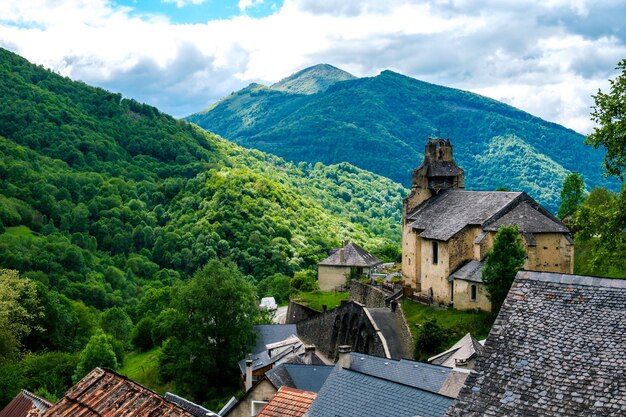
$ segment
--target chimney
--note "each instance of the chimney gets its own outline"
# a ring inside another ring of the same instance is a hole
[[[342,345],[338,347],[338,362],[337,362],[342,368],[349,369],[350,367],[350,358],[351,346],[349,345]]]
[[[246,370],[245,385],[246,391],[249,391],[252,386],[252,364],[253,362],[250,354],[246,360]]]

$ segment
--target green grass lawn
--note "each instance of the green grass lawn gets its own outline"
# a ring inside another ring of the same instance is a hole
[[[417,303],[408,299],[404,299],[401,303],[404,314],[413,336],[415,339],[418,328],[417,324],[421,324],[425,322],[429,319],[434,318],[443,330],[447,338],[446,345],[446,349],[450,347],[467,333],[471,333],[476,339],[480,340],[486,338],[495,319],[495,316],[489,313],[468,311],[462,311],[451,309],[437,309]]]
[[[307,292],[302,292],[294,298],[294,300],[311,308],[322,312],[322,305],[327,305],[328,310],[333,309],[340,305],[341,301],[349,299],[349,292],[323,292],[319,291]]]
[[[5,232],[7,235],[15,237],[32,237],[30,238],[37,236],[26,226],[21,225],[23,226],[7,227],[6,226]]]
[[[118,372],[143,385],[161,394],[172,390],[171,384],[159,384],[158,377],[158,355],[160,352],[160,348],[154,348],[146,352],[132,352],[125,357],[124,365]]]

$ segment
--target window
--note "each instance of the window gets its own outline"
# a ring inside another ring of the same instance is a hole
[[[477,286],[474,284],[472,284],[470,288],[470,298],[472,301],[476,301],[477,295]]]
[[[433,241],[432,244],[432,263],[434,264],[438,264],[438,243],[437,241]]]
[[[252,402],[251,400],[251,416],[253,417],[260,413],[263,409],[268,403],[268,401],[257,401],[253,400]]]

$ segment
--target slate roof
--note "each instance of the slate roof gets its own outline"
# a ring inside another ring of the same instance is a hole
[[[44,413],[42,417],[120,417],[139,416],[162,417],[196,417],[187,411],[168,401],[154,392],[113,371],[96,368],[70,389],[62,399]]]
[[[290,339],[292,337],[297,335],[297,329],[295,324],[273,324],[269,325],[256,325],[252,327],[256,335],[256,342],[254,347],[251,352],[253,361],[253,370],[259,369],[283,359],[293,353],[302,353],[304,350],[304,344],[299,340],[294,343],[292,348],[282,349],[282,353],[278,350],[270,357],[267,346]],[[240,372],[245,375],[246,358],[239,361]]]
[[[318,394],[317,398],[311,406],[306,417],[325,417],[332,416],[351,417],[374,416],[397,417],[411,417],[415,416],[428,417],[438,417],[442,416],[453,400],[449,397],[368,375],[349,369],[344,369],[337,365]]]
[[[316,393],[298,389],[282,386],[274,396],[257,416],[260,417],[301,417],[307,412],[317,395]]]
[[[485,354],[478,358],[474,372],[468,378],[457,400],[448,412],[449,416],[615,416],[626,414],[626,280],[548,273],[521,271],[517,275],[485,344]]]
[[[472,260],[454,272],[448,277],[448,281],[459,279],[472,282],[482,283],[481,272],[484,265],[483,261]]]
[[[484,230],[489,231],[497,231],[501,226],[513,224],[517,225],[523,231],[527,233],[545,233],[549,232],[558,233],[570,233],[565,225],[555,217],[544,209],[537,205],[533,205],[530,201],[525,201],[515,207],[510,211],[492,223],[485,225]]]
[[[17,394],[9,404],[7,404],[5,408],[0,411],[0,417],[21,417],[38,416],[52,406],[52,404],[46,400],[35,395],[23,389],[21,392]]]
[[[217,413],[215,413],[205,408],[186,399],[169,392],[166,392],[164,396],[165,399],[177,405],[197,417],[204,417],[208,416],[213,417],[219,417]]]
[[[403,359],[398,361],[352,352],[350,359],[350,369],[358,372],[405,385],[435,393],[439,393],[451,374],[458,373],[450,368],[426,363],[412,361]],[[463,373],[466,378],[467,373]],[[458,386],[459,390],[462,384]]]
[[[423,163],[418,169],[420,169],[425,163],[427,166],[427,177],[446,177],[455,176],[459,175],[462,171],[456,165],[453,161],[432,160],[428,160]]]
[[[282,363],[266,373],[265,375],[270,382],[277,388],[284,386],[305,390],[305,391],[318,392],[332,371],[334,366],[328,365],[311,365],[288,363]]]
[[[409,226],[418,231],[419,235],[423,238],[446,241],[469,225],[481,226],[486,230],[496,231],[502,224],[514,224],[519,226],[522,232],[533,233],[546,233],[550,232],[569,233],[568,229],[557,219],[541,207],[523,192],[484,191],[469,191],[454,189],[444,190],[417,207],[407,218],[412,221]]]
[[[364,249],[354,243],[350,242],[347,245],[331,254],[329,257],[318,263],[318,265],[333,266],[365,267],[372,267],[383,263],[383,261],[372,255]],[[343,262],[341,258],[341,251],[343,251]]]
[[[455,367],[457,359],[463,361],[468,360],[475,356],[479,356],[483,354],[485,348],[469,333],[468,333],[449,349],[444,352],[427,359],[429,363],[450,367]]]

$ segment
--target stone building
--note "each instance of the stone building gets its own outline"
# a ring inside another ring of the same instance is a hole
[[[481,279],[481,271],[486,253],[492,247],[494,236],[502,225],[515,225],[519,227],[527,255],[523,269],[552,272],[573,273],[574,247],[570,232],[564,224],[542,207],[524,192],[492,191],[464,191],[464,171],[454,163],[451,142],[441,139],[430,139],[426,145],[424,161],[413,173],[411,194],[403,202],[402,271],[405,285],[432,303],[453,304],[456,309],[478,309],[489,311],[491,306]]]
[[[332,291],[345,285],[351,279],[363,276],[370,276],[372,269],[384,262],[372,255],[356,244],[350,242],[341,248],[333,250],[330,256],[318,264],[318,284],[321,291]]]

